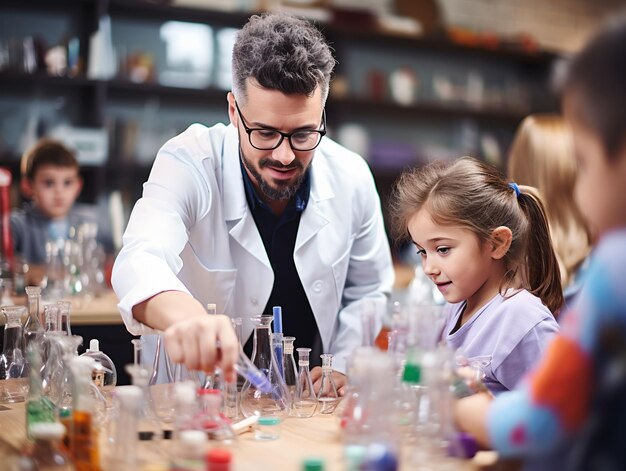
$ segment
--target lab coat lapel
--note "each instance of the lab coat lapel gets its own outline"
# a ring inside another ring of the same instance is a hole
[[[228,134],[225,140],[222,158],[223,175],[222,188],[224,214],[231,237],[255,258],[272,271],[260,234],[247,204],[239,161],[239,148],[236,128],[229,126]]]

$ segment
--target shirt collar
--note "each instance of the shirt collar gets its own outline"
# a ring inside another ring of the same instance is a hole
[[[243,179],[247,202],[251,210],[254,211],[258,206],[269,211],[272,211],[259,196],[243,164],[242,158],[240,156],[240,166]],[[309,200],[311,185],[310,171],[307,169],[301,184],[296,193],[289,203],[288,207],[293,207],[296,212],[303,212],[307,205]]]

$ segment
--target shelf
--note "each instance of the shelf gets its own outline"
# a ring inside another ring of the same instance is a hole
[[[432,118],[465,118],[491,122],[503,122],[507,124],[516,125],[527,115],[528,111],[486,108],[473,108],[467,105],[457,103],[435,102],[425,102],[404,106],[392,102],[374,101],[362,98],[334,98],[330,97],[327,106],[334,113],[357,115],[379,114],[405,118],[417,117]],[[350,109],[346,114],[344,109]]]
[[[178,6],[173,6],[161,3],[156,3],[134,0],[109,0],[109,13],[113,16],[121,16],[138,20],[184,21],[204,23],[209,23],[215,26],[239,28],[243,26],[253,12],[234,12]]]
[[[82,76],[75,77],[59,76],[54,76],[43,73],[26,74],[11,72],[0,72],[0,83],[3,87],[27,87],[38,86],[55,87],[59,88],[64,87],[68,88],[77,87],[85,88],[95,86],[97,81],[90,80]]]
[[[190,99],[197,103],[217,102],[221,101],[226,103],[226,96],[228,91],[213,87],[201,88],[187,88],[162,85],[158,83],[135,83],[127,80],[117,79],[109,81],[105,81],[110,94],[113,95],[124,96],[124,98],[139,98],[156,95],[165,99]]]

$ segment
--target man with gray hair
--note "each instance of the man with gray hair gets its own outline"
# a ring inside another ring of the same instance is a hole
[[[362,341],[362,315],[366,306],[374,306],[377,333],[393,281],[393,271],[379,200],[371,173],[364,160],[326,137],[325,104],[335,60],[320,32],[306,21],[282,14],[253,15],[237,36],[233,52],[233,90],[227,95],[230,124],[207,127],[196,123],[166,143],[158,153],[141,198],[133,210],[113,272],[113,286],[120,300],[119,307],[129,332],[138,335],[165,331],[165,344],[170,357],[190,369],[209,371],[219,364],[232,380],[232,366],[237,358],[237,342],[228,318],[244,318],[244,343],[254,328],[250,317],[272,312],[272,306],[282,306],[284,334],[296,336],[296,346],[313,348],[311,358],[319,365],[319,353],[333,353],[334,378],[342,394],[346,359]],[[214,302],[222,315],[208,316],[203,306]],[[321,377],[320,368],[313,368],[314,381]]]

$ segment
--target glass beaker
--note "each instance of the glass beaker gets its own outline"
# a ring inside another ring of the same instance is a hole
[[[27,309],[22,306],[3,306],[1,310],[5,318],[4,337],[3,350],[0,356],[0,403],[7,403],[20,402],[25,400],[25,396],[28,390],[28,370],[23,347],[23,331],[21,322],[21,318]]]
[[[291,415],[297,417],[302,417],[304,418],[313,416],[317,407],[318,401],[315,395],[312,380],[309,369],[309,362],[310,348],[297,348],[299,360],[299,371],[293,398],[292,401]]]
[[[332,374],[332,354],[323,354],[319,356],[322,360],[322,377],[317,399],[320,405],[320,413],[325,414],[332,414],[339,403],[340,399]]]
[[[290,405],[289,391],[279,370],[274,348],[270,334],[270,325],[272,321],[272,316],[259,316],[250,319],[255,325],[253,340],[253,355],[252,362],[266,377],[271,384],[271,392],[264,392],[247,378],[241,392],[241,407],[243,414],[247,417],[257,414],[261,416],[271,416],[278,417],[282,420],[288,413]],[[282,335],[280,341],[280,348],[282,348]],[[278,343],[278,338],[274,340]]]

